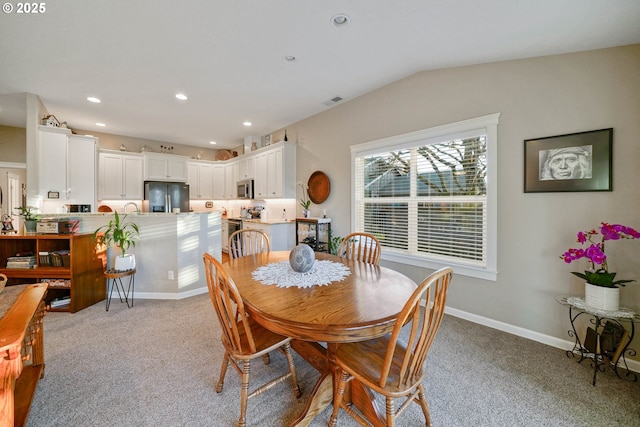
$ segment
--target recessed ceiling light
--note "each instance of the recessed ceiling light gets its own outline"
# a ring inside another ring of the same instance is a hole
[[[284,62],[289,63],[291,63],[296,61],[296,57],[292,55],[285,55],[283,58]]]
[[[248,121],[244,121],[246,122],[243,122],[243,125],[247,127],[253,126],[252,125],[252,123]]]
[[[105,127],[106,125],[107,124],[97,122],[96,125],[101,127]]]
[[[186,95],[182,93],[179,93],[175,95],[176,98],[180,100],[184,100],[183,101],[188,99]]]
[[[96,103],[101,103],[101,100],[99,98],[93,97],[87,97],[87,99],[89,102]]]
[[[351,20],[349,16],[345,14],[336,14],[338,15],[334,15],[331,19],[331,23],[333,27],[338,28],[342,28],[346,26],[350,23]]]
[[[215,141],[210,141],[209,143],[213,145],[216,145],[218,143]]]

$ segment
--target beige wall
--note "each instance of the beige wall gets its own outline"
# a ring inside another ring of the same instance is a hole
[[[333,219],[333,230],[342,237],[349,232],[351,212],[350,145],[494,113],[501,113],[498,131],[498,280],[494,282],[460,276],[455,277],[448,300],[449,307],[556,339],[568,340],[568,312],[554,300],[560,294],[584,294],[583,282],[569,273],[586,268],[586,264],[566,265],[557,257],[574,243],[577,231],[593,228],[602,221],[625,224],[640,229],[640,192],[638,167],[640,160],[640,45],[625,47],[424,72],[406,78],[286,128],[291,140],[298,140],[297,162],[298,180],[306,181],[315,170],[322,170],[330,177],[332,190],[327,202],[312,208],[313,216],[325,208]],[[533,138],[599,129],[614,127],[613,166],[613,192],[523,194],[523,140]],[[640,241],[622,241],[609,244],[610,269],[617,271],[620,278],[640,278]],[[621,289],[621,304],[640,311],[640,282]],[[422,280],[429,272],[423,269],[393,264],[416,280]]]
[[[166,143],[159,141],[105,133],[77,129],[73,129],[73,132],[82,135],[88,134],[97,137],[99,142],[99,148],[104,149],[119,150],[121,145],[125,146],[127,151],[139,153],[144,146],[152,151],[161,152],[161,146],[169,147],[173,147],[173,154],[187,156],[194,158],[201,152],[202,154],[201,160],[215,160],[215,155],[218,150],[201,147],[170,143]]]
[[[0,162],[26,163],[26,129],[17,127],[7,126],[0,126]]]

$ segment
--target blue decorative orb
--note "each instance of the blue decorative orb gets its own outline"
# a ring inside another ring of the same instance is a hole
[[[312,248],[305,244],[299,244],[290,252],[289,261],[291,266],[293,270],[297,272],[304,273],[309,271],[313,268],[315,261],[315,254]]]

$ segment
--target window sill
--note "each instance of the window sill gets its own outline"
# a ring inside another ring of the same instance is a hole
[[[497,271],[493,271],[480,267],[475,267],[444,260],[427,259],[410,255],[393,253],[383,250],[381,256],[381,260],[403,264],[436,270],[445,267],[450,267],[454,269],[454,274],[458,275],[467,276],[492,281],[497,281]]]

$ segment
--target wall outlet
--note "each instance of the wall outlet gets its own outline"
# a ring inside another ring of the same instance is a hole
[[[170,270],[168,272],[168,280],[175,280],[174,273],[174,271]]]

